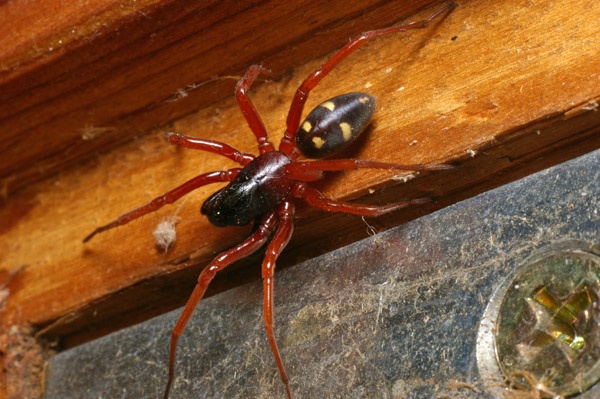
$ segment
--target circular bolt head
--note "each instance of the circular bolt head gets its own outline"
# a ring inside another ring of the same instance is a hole
[[[534,389],[546,396],[567,396],[583,392],[600,379],[600,263],[598,257],[584,251],[564,251],[544,255],[528,262],[510,285],[500,305],[495,332],[497,361],[502,371],[515,386],[527,389]]]

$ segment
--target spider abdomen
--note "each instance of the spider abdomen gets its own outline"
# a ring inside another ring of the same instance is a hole
[[[355,141],[358,136],[363,132],[369,123],[375,109],[375,99],[368,94],[360,92],[353,92],[334,97],[324,102],[312,110],[307,116],[298,130],[296,136],[296,145],[304,155],[310,158],[323,158],[343,150]]]
[[[271,151],[260,155],[245,166],[227,186],[211,195],[204,203],[201,208],[201,213],[207,216],[210,222],[217,226],[239,226],[246,225],[263,215],[275,209],[288,195],[294,183],[284,172],[284,167],[292,161],[288,156],[278,151]]]

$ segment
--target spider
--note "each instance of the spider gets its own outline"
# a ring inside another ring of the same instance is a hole
[[[274,273],[277,259],[288,243],[292,234],[296,199],[304,200],[308,205],[330,212],[341,212],[365,216],[379,216],[407,206],[429,202],[428,198],[413,199],[381,206],[366,205],[330,200],[307,183],[323,178],[323,172],[351,170],[366,168],[393,170],[439,170],[453,168],[447,164],[428,165],[420,164],[404,165],[367,160],[345,159],[329,159],[312,161],[298,160],[300,155],[314,159],[325,158],[338,153],[353,143],[369,124],[375,108],[375,99],[368,94],[357,92],[339,95],[324,102],[311,111],[301,123],[301,116],[310,92],[335,66],[358,48],[373,38],[413,29],[424,28],[437,17],[455,8],[455,2],[449,2],[424,20],[367,32],[350,41],[303,81],[293,97],[286,121],[286,129],[277,150],[269,140],[265,126],[247,93],[252,84],[261,74],[269,75],[270,71],[258,65],[251,66],[235,86],[236,100],[258,144],[259,156],[243,153],[225,143],[169,132],[165,134],[166,140],[174,145],[218,154],[239,163],[241,167],[232,169],[201,174],[142,206],[122,215],[115,220],[96,229],[82,241],[87,242],[99,233],[127,223],[175,201],[197,188],[211,183],[228,182],[226,186],[213,194],[202,204],[201,211],[216,226],[240,226],[254,223],[254,230],[243,242],[221,253],[201,271],[197,283],[172,332],[169,349],[168,378],[164,394],[167,399],[173,382],[177,343],[195,309],[215,275],[232,263],[257,251],[268,242],[262,266],[263,288],[263,312],[266,334],[288,398],[292,399],[289,381],[274,335],[273,301]]]

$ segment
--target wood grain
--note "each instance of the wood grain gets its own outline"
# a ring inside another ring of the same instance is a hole
[[[279,74],[338,47],[352,34],[393,23],[428,2],[424,0],[405,2],[362,0],[349,3],[339,0],[328,2],[326,7],[319,1],[282,2],[273,0],[219,1],[150,0],[136,1],[90,0],[83,7],[80,3],[55,0],[11,1],[0,9],[0,130],[6,145],[0,146],[0,176],[5,196],[17,189],[126,142],[143,133],[231,95],[232,81],[220,80],[200,85],[215,76],[241,75],[251,63],[264,63]]]
[[[84,46],[64,48],[64,56],[48,62],[48,75],[39,75],[41,64],[30,67],[31,72],[4,83],[4,88],[31,80],[31,97],[20,96],[9,113],[4,106],[10,97],[2,97],[4,123],[14,114],[11,126],[26,125],[22,131],[0,130],[14,147],[24,140],[36,148],[21,147],[17,163],[6,166],[20,188],[1,207],[0,265],[8,298],[3,304],[3,326],[32,324],[48,337],[56,337],[68,347],[180,305],[192,288],[199,270],[218,252],[242,240],[250,228],[216,228],[198,215],[199,205],[216,187],[203,187],[178,203],[128,225],[100,235],[84,246],[81,241],[88,232],[201,172],[231,167],[222,157],[169,147],[160,133],[169,130],[227,142],[245,152],[255,152],[255,143],[232,97],[220,100],[196,112],[181,118],[200,102],[200,91],[191,91],[188,97],[145,109],[189,84],[211,76],[237,74],[252,62],[260,62],[277,72],[284,72],[294,49],[268,45],[261,36],[247,45],[269,46],[264,55],[236,60],[231,47],[218,65],[236,64],[231,68],[193,72],[212,59],[170,63],[174,53],[184,52],[195,40],[169,40],[174,28],[167,23],[158,31],[153,57],[127,57],[128,46],[122,46],[120,68],[106,54],[135,29],[107,32]],[[424,196],[437,198],[438,202],[401,211],[389,217],[365,220],[347,215],[331,215],[300,207],[295,236],[281,259],[280,267],[311,257],[412,218],[600,146],[600,68],[600,34],[596,26],[600,11],[594,1],[567,2],[506,0],[495,2],[461,1],[457,9],[428,28],[374,41],[356,53],[324,80],[309,98],[309,108],[332,96],[349,91],[366,90],[377,98],[378,106],[372,127],[360,145],[346,156],[402,163],[456,163],[460,169],[419,175],[414,178],[389,172],[364,171],[332,175],[317,186],[332,198],[377,203]],[[264,82],[253,89],[253,97],[275,141],[280,137],[290,99],[301,80],[322,63],[324,58],[307,61],[304,54],[294,70],[277,80]],[[64,102],[71,92],[93,105],[76,116],[80,126],[110,129],[84,141],[71,127],[66,139],[54,139],[71,115]],[[86,65],[113,71],[102,79],[84,82],[82,76],[69,68],[58,74],[69,56],[81,51],[101,56]],[[259,276],[260,253],[214,282],[211,293]],[[176,217],[178,238],[174,248],[166,253],[156,248],[152,232],[161,219]],[[365,29],[358,21],[331,17],[327,26],[307,48],[331,40],[329,32],[339,28],[347,38]],[[46,151],[47,170],[62,170],[37,184],[27,184],[32,175],[15,171],[39,168],[37,149]],[[155,69],[122,97],[115,93],[132,82],[126,67]],[[309,24],[309,10],[288,10],[280,29],[299,20]],[[177,120],[103,154],[106,149],[128,140],[123,137],[173,119]],[[159,10],[148,17],[157,25],[158,15],[174,13],[165,2],[146,4]],[[214,86],[229,94],[234,82],[225,79]],[[379,8],[365,8],[368,22],[373,22],[370,11],[381,17]],[[256,9],[249,8],[236,17],[247,21]],[[48,83],[37,91],[31,75]],[[66,168],[72,161],[88,157],[88,161]],[[263,4],[272,17],[279,12]],[[431,8],[409,20],[429,15]],[[1,159],[13,156],[10,147]],[[50,82],[56,82],[57,90],[53,95]],[[89,109],[104,117],[96,120]],[[479,209],[472,217],[484,217]]]

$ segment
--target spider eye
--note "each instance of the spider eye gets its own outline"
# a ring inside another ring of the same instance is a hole
[[[341,151],[352,144],[368,125],[375,109],[375,98],[365,93],[353,92],[334,97],[324,102],[311,111],[301,125],[296,134],[296,145],[304,155],[310,158],[322,158]]]

